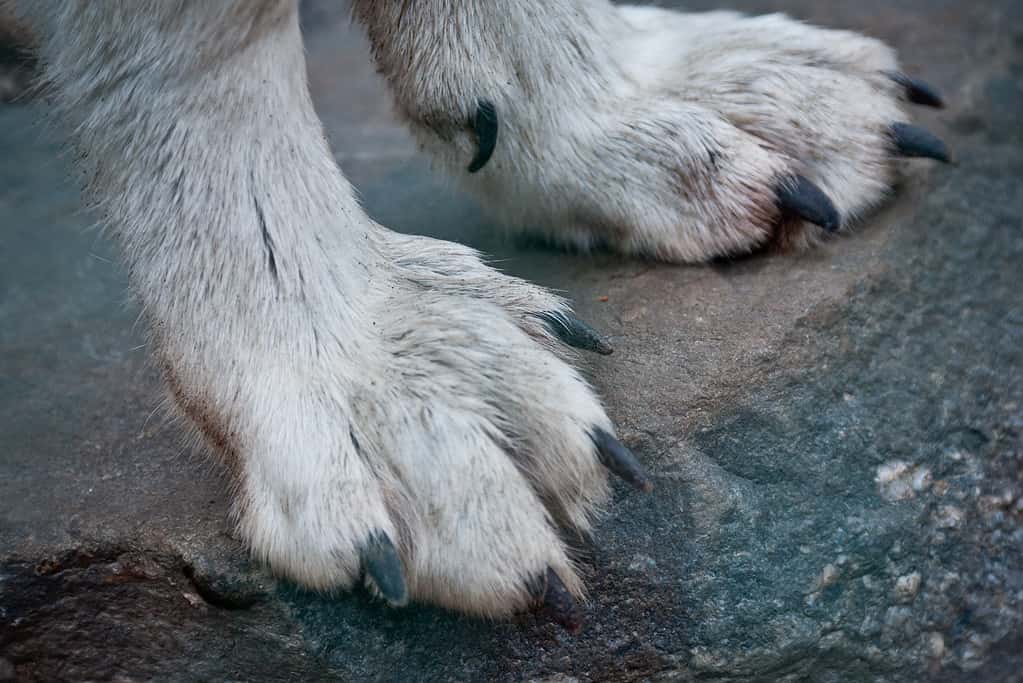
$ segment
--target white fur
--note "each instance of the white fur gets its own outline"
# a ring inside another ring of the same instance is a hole
[[[894,166],[888,127],[904,120],[897,87],[883,72],[898,68],[893,52],[880,42],[847,32],[812,28],[778,15],[750,19],[735,13],[682,14],[652,7],[613,6],[605,0],[507,0],[498,4],[480,0],[423,0],[414,3],[355,0],[356,15],[368,24],[376,56],[396,95],[399,112],[409,121],[423,148],[512,229],[541,230],[555,240],[585,248],[602,243],[627,252],[674,261],[696,261],[750,251],[772,240],[795,246],[815,242],[820,229],[800,224],[778,229],[777,187],[796,174],[807,176],[829,194],[848,223],[881,201],[891,184]],[[477,175],[465,173],[476,143],[467,123],[481,99],[494,103],[501,123],[500,142],[491,162]]]
[[[564,301],[537,287],[500,274],[465,247],[388,232],[366,217],[327,148],[303,78],[305,68],[294,0],[125,0],[89,3],[25,0],[18,8],[37,38],[51,98],[70,133],[87,192],[123,251],[174,401],[236,474],[238,525],[255,553],[280,572],[314,589],[348,588],[362,576],[361,547],[375,534],[385,532],[398,546],[412,597],[486,616],[508,615],[533,601],[527,586],[552,567],[577,596],[583,588],[558,533],[559,524],[583,532],[607,495],[607,476],[595,458],[589,432],[612,427],[600,404],[536,314],[567,311]],[[747,250],[769,238],[776,216],[772,184],[796,170],[819,182],[849,215],[872,204],[884,190],[888,166],[878,127],[900,114],[891,89],[875,73],[895,64],[885,47],[853,34],[817,31],[778,17],[747,20],[732,14],[680,15],[654,9],[616,8],[601,0],[358,0],[355,4],[402,110],[426,148],[511,220],[583,245],[605,240],[626,251],[686,261]],[[497,153],[489,166],[471,179],[464,170],[475,149],[468,123],[480,98],[495,102],[503,124]]]

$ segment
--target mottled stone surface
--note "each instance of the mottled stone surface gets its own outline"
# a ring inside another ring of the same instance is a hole
[[[225,482],[213,467],[181,446],[175,429],[153,414],[161,399],[111,247],[88,226],[52,135],[37,126],[38,109],[0,107],[0,668],[0,680],[310,680],[327,677],[343,680],[1020,680],[1023,669],[1023,154],[1023,12],[1016,2],[783,0],[732,4],[754,12],[781,9],[814,22],[862,30],[896,44],[910,69],[946,90],[951,107],[919,118],[948,139],[960,164],[944,169],[913,163],[895,199],[856,232],[810,254],[765,256],[700,267],[670,267],[604,255],[572,255],[505,241],[474,205],[434,177],[394,119],[361,37],[328,2],[306,8],[311,83],[337,155],[374,217],[395,229],[464,241],[494,254],[506,270],[567,291],[583,316],[613,336],[617,353],[585,362],[628,444],[649,464],[658,488],[648,497],[621,488],[598,536],[602,551],[591,570],[587,629],[576,638],[530,616],[494,626],[428,608],[388,611],[365,595],[325,597],[305,593],[248,564],[226,521]]]

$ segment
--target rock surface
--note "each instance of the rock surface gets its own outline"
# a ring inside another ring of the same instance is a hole
[[[54,137],[38,127],[39,111],[28,107],[0,107],[0,350],[0,680],[531,680],[535,681],[732,680],[1023,680],[1023,187],[1023,6],[1016,2],[747,0],[731,4],[751,12],[780,9],[814,22],[863,30],[898,46],[908,67],[945,90],[951,107],[919,119],[949,141],[960,164],[944,169],[913,163],[894,201],[856,232],[807,255],[770,255],[701,267],[670,267],[604,255],[572,255],[504,241],[471,202],[440,184],[394,119],[361,37],[329,3],[306,4],[310,81],[339,159],[374,217],[394,229],[465,241],[496,256],[506,270],[568,292],[582,316],[614,337],[616,355],[585,361],[627,443],[649,464],[658,488],[648,497],[617,488],[615,504],[597,534],[601,550],[591,570],[587,629],[573,637],[528,615],[510,623],[486,624],[425,607],[389,611],[364,595],[326,597],[305,593],[248,563],[226,520],[225,483],[215,468],[182,448],[175,429],[153,416],[162,395],[133,325],[138,309],[125,305],[125,279],[107,242],[89,230]]]

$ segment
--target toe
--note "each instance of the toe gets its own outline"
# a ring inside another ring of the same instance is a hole
[[[537,316],[545,322],[552,333],[565,344],[572,347],[602,355],[612,355],[614,350],[609,341],[595,329],[583,321],[566,312],[558,311],[542,312]]]
[[[822,228],[828,232],[837,232],[841,225],[841,216],[831,199],[816,185],[805,177],[796,175],[793,179],[782,184],[777,191],[777,199],[779,207],[784,214],[805,220]]]
[[[599,460],[611,472],[640,491],[649,492],[653,491],[653,484],[641,463],[619,440],[602,428],[595,428],[591,436],[598,453]]]
[[[540,599],[542,614],[551,621],[558,624],[570,633],[577,634],[582,631],[584,620],[583,610],[559,576],[553,569],[548,568],[541,581],[536,582],[544,588]]]
[[[913,78],[902,72],[892,71],[885,74],[893,81],[903,88],[906,99],[911,103],[936,108],[945,108],[943,96],[934,87],[921,80]]]
[[[891,126],[890,133],[897,153],[901,156],[909,158],[928,158],[947,163],[951,161],[948,149],[943,140],[921,127],[906,123],[896,123]]]
[[[362,552],[362,560],[367,578],[387,602],[392,606],[397,607],[404,606],[408,600],[408,593],[401,561],[397,551],[391,540],[386,533],[378,532],[367,543]]]

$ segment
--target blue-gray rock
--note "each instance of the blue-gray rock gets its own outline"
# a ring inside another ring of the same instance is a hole
[[[125,280],[107,243],[89,231],[53,135],[40,132],[34,107],[0,107],[0,321],[0,679],[37,680],[443,680],[629,681],[652,680],[822,681],[1019,680],[1023,669],[1023,218],[1023,15],[1015,2],[735,1],[732,6],[752,11],[782,9],[813,22],[865,31],[898,46],[908,69],[942,87],[950,108],[920,118],[948,139],[960,165],[942,169],[912,162],[896,198],[855,232],[809,254],[763,256],[701,267],[664,267],[603,254],[583,256],[505,242],[472,204],[434,178],[395,119],[362,40],[333,3],[308,4],[310,80],[338,157],[376,219],[396,229],[464,241],[495,255],[512,272],[567,291],[583,317],[613,337],[616,354],[586,362],[626,443],[648,464],[657,488],[649,497],[619,487],[611,514],[596,531],[601,550],[591,571],[587,629],[575,638],[528,615],[510,623],[486,624],[428,608],[386,609],[365,595],[326,597],[305,593],[251,565],[229,531],[224,481],[207,462],[183,449],[174,428],[151,417],[162,395],[133,325],[137,310],[123,307]]]

